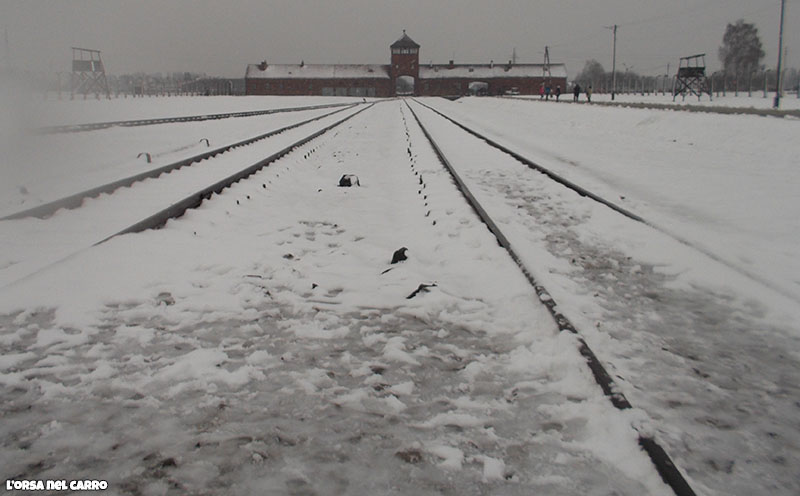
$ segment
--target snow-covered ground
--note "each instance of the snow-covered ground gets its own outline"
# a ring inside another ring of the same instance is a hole
[[[747,91],[740,91],[737,97],[731,90],[725,94],[714,92],[711,99],[705,94],[699,99],[695,96],[678,97],[674,99],[669,93],[662,95],[661,93],[653,94],[620,93],[616,94],[613,102],[622,103],[650,104],[684,106],[700,106],[738,108],[773,109],[775,93],[770,91],[765,98],[763,91],[754,90],[749,97]],[[800,100],[794,92],[786,92],[780,101],[780,110],[800,110]],[[610,93],[593,93],[592,102],[612,102]],[[573,95],[569,93],[564,93],[559,100],[572,101]],[[582,92],[580,98],[581,102],[586,100],[586,94]],[[529,95],[512,98],[523,99],[532,99]]]
[[[800,122],[785,119],[566,105],[491,99],[465,99],[455,102],[427,98],[428,103],[459,118],[538,163],[650,220],[659,230],[634,223],[543,178],[520,164],[507,165],[503,155],[484,152],[431,113],[426,117],[444,140],[494,217],[513,232],[512,240],[570,318],[577,322],[595,351],[612,366],[633,404],[664,421],[658,428],[670,451],[709,494],[797,493],[800,483],[794,468],[800,461],[798,428],[800,335],[797,288],[800,274],[794,255],[800,245],[798,146],[792,139]]]
[[[339,108],[326,108],[314,110],[280,113],[244,118],[233,118],[181,124],[179,134],[170,123],[135,127],[113,127],[99,131],[56,134],[21,134],[13,145],[0,152],[3,161],[0,170],[4,179],[0,187],[0,217],[8,215],[82,191],[202,154],[208,151],[334,112]]]
[[[430,111],[411,105],[458,161],[467,182],[509,233],[528,265],[547,286],[618,380],[636,409],[622,413],[612,408],[592,379],[570,335],[560,334],[517,269],[458,195],[401,101],[382,103],[157,231],[117,237],[0,292],[0,393],[3,399],[1,478],[109,479],[112,494],[670,494],[636,443],[636,429],[657,434],[699,494],[797,494],[800,457],[800,379],[798,233],[797,121],[782,119],[550,104],[506,99],[423,100],[466,121],[532,159],[647,218],[662,230],[634,224],[479,146]],[[143,146],[168,150],[196,142],[200,129],[216,141],[228,138],[227,123],[167,126],[168,140],[143,130],[109,130],[37,138],[37,153],[57,157],[59,150],[103,149],[97,158],[111,165],[87,167],[87,154],[62,152],[57,164],[21,163],[15,141],[4,140],[5,170],[16,171],[6,205],[18,203],[35,187],[42,199],[68,179],[92,187]],[[268,107],[257,99],[242,98],[228,108],[209,108],[212,98],[181,99],[185,115]],[[170,99],[138,99],[134,118],[156,116]],[[107,115],[74,102],[61,102],[73,116]],[[334,186],[343,173],[357,173],[363,185],[348,189]],[[408,261],[389,266],[393,250],[408,246]],[[436,284],[413,298],[405,299],[421,284]],[[318,103],[318,99],[292,99],[290,106]],[[233,119],[253,123],[257,135],[264,121]],[[58,166],[59,176],[41,173]]]
[[[557,105],[546,102],[472,98],[450,102],[434,98],[436,105],[482,130],[490,137],[517,150],[537,163],[638,214],[661,228],[706,250],[795,300],[800,302],[800,260],[795,256],[800,242],[800,148],[796,142],[800,121],[744,115],[725,115],[640,109]]]
[[[119,97],[95,99],[91,97],[85,100],[70,101],[67,97],[60,100],[50,94],[47,99],[28,99],[25,103],[28,119],[39,127],[125,120],[150,119],[264,110],[285,109],[310,106],[363,102],[363,97],[296,97],[252,96],[245,98],[234,96],[192,97],[188,96],[152,97]]]

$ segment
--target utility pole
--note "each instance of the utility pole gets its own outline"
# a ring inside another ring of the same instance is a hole
[[[782,72],[783,39],[785,4],[785,0],[781,0],[781,14],[780,19],[779,42],[777,69],[776,78],[776,92],[773,107],[777,109],[780,105],[780,100],[782,88],[782,80],[781,76]]]
[[[543,79],[546,85],[549,85],[550,81],[552,77],[550,66],[549,48],[547,45],[545,48],[543,68]]]
[[[614,100],[615,98],[616,82],[616,48],[617,30],[618,26],[616,24],[605,28],[613,30],[613,39],[612,72],[612,82],[611,99]]]
[[[10,75],[11,71],[11,67],[10,52],[8,35],[7,28],[4,27],[4,55],[5,69]]]

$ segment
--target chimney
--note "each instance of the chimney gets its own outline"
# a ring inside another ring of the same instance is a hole
[[[268,65],[266,61],[262,61],[258,66],[259,70],[264,71],[267,69]]]
[[[493,60],[490,60],[490,68],[493,68],[494,66]]]
[[[304,60],[301,60],[300,67],[304,67]]]
[[[449,61],[449,67],[450,69],[454,68],[454,60],[452,59],[450,60]]]

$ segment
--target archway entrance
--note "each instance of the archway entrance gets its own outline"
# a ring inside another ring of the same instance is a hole
[[[413,76],[404,75],[397,77],[396,82],[396,86],[395,91],[396,95],[415,95],[415,85],[416,81]]]
[[[478,81],[474,81],[469,83],[468,88],[469,94],[473,96],[484,96],[488,94],[489,84],[485,82]]]

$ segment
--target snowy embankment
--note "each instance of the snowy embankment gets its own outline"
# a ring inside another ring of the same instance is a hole
[[[617,412],[595,385],[570,335],[559,333],[521,274],[464,202],[399,101],[380,104],[158,230],[122,236],[77,255],[1,292],[0,391],[3,398],[2,477],[108,479],[111,494],[521,494],[670,494],[637,444],[635,427],[648,426],[643,411]],[[345,173],[359,175],[361,187],[339,188],[336,181]],[[409,260],[390,266],[393,250],[407,246]]]
[[[489,99],[467,99],[456,103],[430,98],[426,102],[460,118],[540,164],[620,204],[712,252],[748,254],[754,258],[745,271],[714,259],[663,232],[630,220],[551,181],[497,151],[481,146],[438,116],[420,107],[421,114],[442,146],[461,166],[461,174],[494,218],[499,221],[536,277],[542,281],[619,381],[627,397],[656,421],[657,436],[703,494],[796,494],[800,487],[795,468],[800,461],[797,415],[800,397],[800,317],[797,302],[747,276],[748,271],[788,290],[799,277],[791,256],[798,247],[796,222],[798,210],[797,144],[786,135],[797,127],[797,121],[592,107]],[[687,142],[666,153],[674,135],[680,143],[694,134],[720,137],[720,129],[727,129],[729,150],[716,143]],[[750,160],[755,151],[764,151],[775,174],[751,171]],[[772,193],[760,197],[750,189],[757,184]],[[751,137],[754,122],[770,130]],[[746,202],[752,209],[749,217],[735,202]],[[782,210],[770,212],[771,203],[782,204]],[[686,195],[687,187],[698,193]]]

